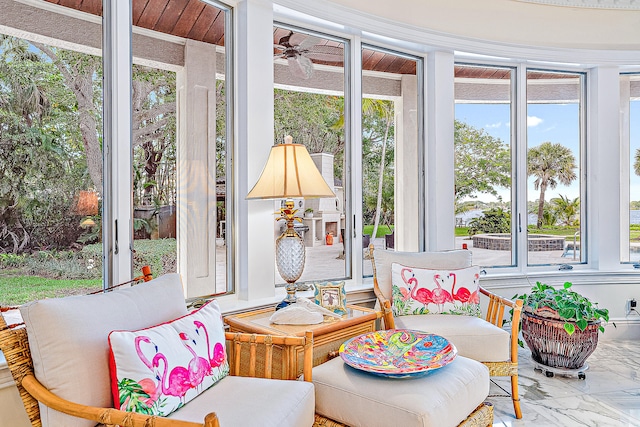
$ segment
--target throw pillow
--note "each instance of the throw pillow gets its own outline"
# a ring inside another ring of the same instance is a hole
[[[396,263],[392,263],[392,308],[394,316],[421,314],[458,314],[478,316],[481,314],[479,303],[479,266],[474,266],[461,269],[437,270],[411,267]]]
[[[123,410],[161,416],[166,416],[178,409],[227,375],[229,371],[225,348],[225,338],[221,313],[217,302],[213,300],[191,313],[172,321],[137,331],[112,331],[109,335],[111,384],[115,408]]]
[[[314,283],[314,299],[315,303],[335,313],[342,315],[347,313],[346,306],[346,295],[345,284],[344,280],[339,282],[328,282]]]

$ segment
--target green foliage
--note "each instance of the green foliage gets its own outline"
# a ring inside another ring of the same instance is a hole
[[[559,184],[570,185],[577,177],[575,170],[577,168],[575,157],[570,149],[559,143],[552,143],[547,141],[535,147],[529,148],[527,159],[527,175],[535,177],[534,184],[534,189],[540,190],[540,195],[538,201],[538,220],[537,224],[538,228],[542,227],[545,201],[545,193],[547,189],[555,189]]]
[[[574,334],[576,325],[583,332],[590,322],[595,322],[600,321],[605,323],[609,321],[609,311],[606,309],[599,309],[597,303],[592,303],[589,299],[570,289],[573,283],[565,282],[562,288],[558,289],[546,284],[537,281],[528,294],[516,295],[513,297],[524,301],[525,310],[535,313],[539,308],[548,307],[557,313],[560,319],[565,321],[564,326],[564,330],[570,335]],[[604,333],[604,326],[600,323],[599,330]]]
[[[390,225],[382,225],[378,227],[378,228],[376,237],[379,238],[383,237],[388,234],[391,234],[393,231],[393,225],[389,226]],[[367,225],[363,226],[363,235],[367,235],[371,236],[371,235],[373,231],[373,225]]]
[[[496,187],[509,188],[511,181],[511,163],[509,146],[499,139],[495,138],[482,129],[475,128],[463,122],[455,120],[455,183],[454,192],[456,201],[470,197],[475,197],[479,193],[498,195]]]
[[[118,382],[119,399],[121,408],[127,411],[150,415],[154,415],[155,413],[152,406],[150,407],[145,401],[150,398],[149,394],[145,392],[141,385],[132,379],[124,378]]]
[[[470,235],[473,235],[483,233],[510,233],[510,214],[502,209],[500,208],[493,208],[488,210],[483,211],[482,215],[469,221],[469,227],[468,231]]]
[[[0,254],[0,305],[14,305],[37,299],[87,293],[101,288],[102,266],[102,245],[98,243],[85,246],[81,251],[63,251],[51,250],[39,251],[29,255]],[[149,265],[154,276],[176,271],[176,239],[164,239],[160,240],[134,240],[135,248],[133,273],[138,275],[144,265]],[[4,270],[10,265],[11,271]]]

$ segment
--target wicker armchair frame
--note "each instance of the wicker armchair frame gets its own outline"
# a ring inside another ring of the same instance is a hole
[[[215,413],[207,414],[202,423],[188,422],[106,408],[88,406],[66,400],[54,394],[41,384],[35,377],[26,328],[21,324],[7,324],[4,316],[0,314],[0,349],[4,355],[30,421],[33,427],[42,427],[39,408],[39,402],[55,410],[80,418],[88,419],[107,426],[138,427],[220,427],[219,421]],[[303,380],[310,382],[312,378],[313,350],[313,332],[306,332],[303,337],[234,333],[225,332],[228,347],[235,349],[229,357],[230,375],[239,375],[242,366],[249,365],[248,376],[255,377],[257,371],[264,372],[263,378],[271,378],[273,359],[273,346],[303,348]],[[151,280],[151,274],[146,274],[131,281]],[[5,312],[15,307],[0,308],[0,312]],[[243,346],[248,346],[249,351],[241,351]],[[256,354],[262,355],[259,359]]]
[[[516,419],[522,418],[518,388],[518,339],[523,303],[522,299],[514,301],[501,297],[481,287],[479,287],[480,293],[489,299],[485,320],[502,329],[506,322],[510,320],[510,359],[498,362],[480,362],[488,367],[490,376],[509,376],[511,381],[511,393],[507,396],[512,399]],[[374,292],[383,311],[383,318],[387,329],[395,329],[395,322],[390,301],[382,292],[379,287],[374,255],[374,245],[369,245],[369,253],[373,269]],[[512,313],[510,319],[506,318],[510,311]]]

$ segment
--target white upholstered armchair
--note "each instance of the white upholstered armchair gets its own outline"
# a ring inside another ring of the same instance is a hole
[[[479,361],[488,367],[491,376],[511,376],[511,394],[516,418],[522,418],[518,390],[518,335],[522,304],[521,300],[514,301],[498,296],[478,286],[479,294],[489,301],[482,301],[481,306],[487,308],[483,318],[472,316],[445,314],[414,314],[394,316],[392,308],[393,301],[392,290],[392,265],[396,263],[416,269],[449,270],[453,272],[472,266],[472,253],[467,250],[458,250],[435,252],[405,252],[375,249],[371,244],[370,249],[374,278],[374,290],[384,314],[384,320],[386,329],[403,328],[419,330],[444,336],[456,346],[460,355]],[[513,313],[509,319],[509,311]]]

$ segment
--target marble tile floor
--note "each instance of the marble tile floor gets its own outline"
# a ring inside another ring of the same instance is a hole
[[[529,426],[542,427],[575,426],[616,427],[629,426],[640,427],[640,341],[613,341],[600,340],[595,351],[587,360],[588,368],[585,379],[566,376],[547,377],[544,372],[535,369],[528,349],[519,349],[519,386],[523,418],[519,420],[515,418],[511,400],[507,397],[491,397],[487,400],[494,404],[494,427],[508,427]],[[510,381],[508,377],[493,379],[489,395],[503,393],[500,387],[510,391]]]

